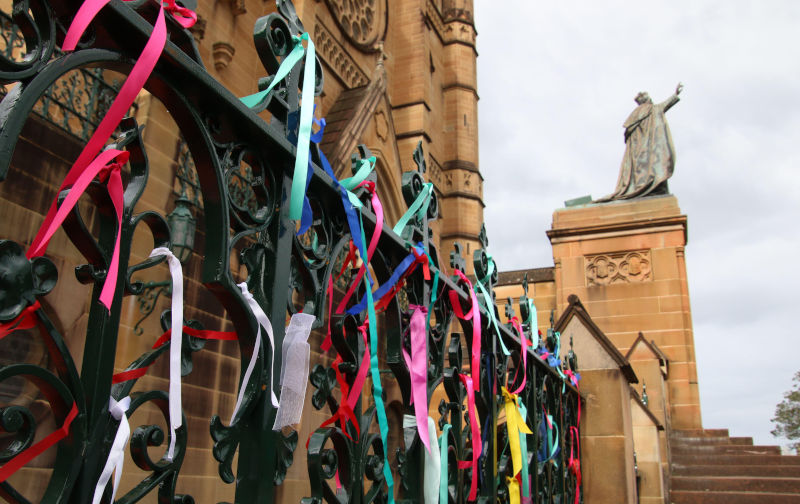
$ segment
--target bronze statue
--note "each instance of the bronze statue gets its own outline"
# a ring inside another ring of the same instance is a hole
[[[674,94],[662,103],[654,104],[647,92],[640,92],[634,100],[639,104],[624,123],[626,147],[620,170],[619,178],[614,193],[599,199],[594,202],[602,202],[663,194],[668,194],[667,179],[672,175],[675,161],[675,152],[669,128],[664,113],[679,101],[678,96],[684,87],[679,83]]]

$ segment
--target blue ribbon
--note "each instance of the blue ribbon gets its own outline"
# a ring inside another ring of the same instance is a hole
[[[394,271],[388,280],[384,283],[373,293],[370,292],[370,297],[380,299],[394,287],[401,277],[416,260],[416,256],[412,253],[404,258]],[[349,315],[355,315],[363,311],[367,306],[367,298],[362,298],[360,302],[346,311]],[[415,248],[419,254],[424,253],[424,249],[418,244]]]

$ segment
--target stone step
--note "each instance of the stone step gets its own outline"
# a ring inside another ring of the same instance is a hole
[[[726,477],[672,477],[671,482],[671,490],[678,491],[729,492],[749,492],[787,494],[794,494],[800,498],[800,478],[779,478],[773,477],[767,478],[763,477],[759,478],[724,476]]]
[[[800,478],[800,465],[685,465],[673,464],[672,469],[672,473],[673,477],[680,476],[711,476],[709,477],[722,476],[759,477],[789,477]]]
[[[789,494],[771,493],[724,492],[686,491],[671,491],[671,504],[763,504],[767,503],[772,504],[798,504],[798,496]]]
[[[699,445],[731,445],[731,438],[722,436],[714,437],[706,436],[704,437],[671,437],[669,441],[670,446]]]
[[[751,437],[730,437],[730,443],[734,445],[745,445],[752,446],[753,444],[753,438]]]
[[[783,466],[787,465],[796,466],[800,466],[800,456],[786,455],[749,455],[737,454],[733,455],[729,454],[715,455],[706,454],[678,455],[673,455],[673,463],[686,466],[701,465],[740,465],[751,466],[755,465],[768,466]]]
[[[673,445],[669,448],[673,456],[678,455],[727,454],[760,455],[781,455],[780,447],[776,446],[759,446],[737,445],[718,445]]]
[[[680,438],[711,437],[720,437],[729,438],[729,429],[692,429],[690,430],[673,430],[671,433],[671,437],[676,438]]]

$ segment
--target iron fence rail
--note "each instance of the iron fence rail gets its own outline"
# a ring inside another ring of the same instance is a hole
[[[377,430],[376,410],[369,386],[353,409],[361,435],[352,423],[316,429],[305,448],[294,432],[271,430],[276,411],[268,400],[281,368],[281,353],[255,344],[258,324],[231,272],[230,254],[241,249],[248,289],[271,320],[280,321],[301,309],[316,316],[318,328],[329,318],[326,286],[349,249],[351,237],[337,184],[322,168],[321,152],[311,144],[313,175],[307,193],[314,216],[309,236],[296,237],[296,223],[287,217],[295,148],[292,142],[299,105],[301,70],[298,65],[258,108],[249,109],[205,71],[190,34],[169,19],[170,40],[145,88],[169,108],[193,160],[197,177],[190,176],[193,196],[202,195],[204,240],[199,281],[218,300],[235,329],[241,354],[242,407],[229,425],[212,415],[210,429],[221,482],[236,483],[236,502],[272,502],[295,458],[307,458],[311,491],[303,503],[423,501],[425,450],[413,427],[396,433],[403,441],[397,453],[388,453]],[[493,325],[490,314],[499,316],[493,293],[494,274],[484,245],[472,258],[476,275],[493,299],[488,307],[481,306],[479,391],[474,399],[482,436],[474,440],[468,394],[460,375],[468,375],[469,359],[462,354],[474,347],[472,320],[457,319],[460,330],[452,324],[455,315],[449,292],[466,312],[472,303],[463,281],[444,272],[467,269],[459,247],[451,253],[449,266],[441,264],[428,224],[438,216],[435,191],[427,213],[412,220],[400,235],[385,229],[371,263],[371,275],[382,285],[410,252],[410,244],[421,245],[439,282],[426,279],[421,267],[405,279],[403,298],[388,301],[379,324],[379,337],[385,344],[386,380],[401,392],[404,412],[412,414],[408,367],[402,355],[408,345],[409,305],[423,305],[433,313],[427,340],[427,411],[438,410],[440,428],[451,425],[443,439],[450,458],[443,470],[447,502],[467,502],[473,471],[479,472],[478,502],[510,502],[513,472],[510,438],[503,416],[502,384],[527,383],[519,396],[528,409],[523,419],[533,433],[525,437],[531,502],[580,502],[579,480],[572,466],[581,397],[561,370],[577,371],[573,357],[553,368],[530,347],[524,360],[522,336],[511,324]],[[94,286],[82,361],[79,366],[52,320],[57,314],[34,303],[54,287],[59,272],[48,258],[26,259],[21,245],[28,237],[2,237],[0,266],[16,280],[0,285],[4,305],[0,318],[8,330],[27,312],[46,346],[51,367],[16,362],[0,367],[0,382],[23,377],[34,382],[59,426],[72,418],[44,490],[43,502],[89,502],[118,424],[109,412],[108,397],[132,397],[128,416],[147,403],[168,418],[166,391],[141,389],[135,380],[112,384],[123,297],[141,293],[143,286],[131,277],[160,263],[155,258],[132,264],[131,251],[134,231],[144,222],[156,246],[171,245],[166,217],[155,212],[133,211],[149,179],[146,149],[135,122],[129,118],[121,123],[115,146],[129,152],[120,238],[120,275],[110,311],[98,302],[117,230],[112,202],[98,193],[90,193],[91,203],[98,208],[99,232],[93,237],[76,210],[64,226],[68,236],[87,262],[78,268],[78,279]],[[78,0],[16,0],[12,21],[26,37],[23,58],[0,57],[0,83],[10,88],[0,104],[0,182],[6,178],[21,129],[42,99],[68,101],[96,83],[75,83],[66,95],[47,96],[47,92],[73,72],[128,72],[151,33],[158,6],[150,2],[111,2],[96,16],[91,39],[70,55],[55,53],[63,29],[81,4]],[[151,460],[148,447],[164,444],[169,435],[158,425],[137,426],[130,442],[131,457],[149,475],[117,500],[134,503],[155,492],[160,502],[193,502],[192,496],[175,494],[184,458],[191,443],[184,423],[176,432],[175,458]],[[290,3],[280,0],[278,11],[257,21],[253,36],[268,75],[273,74],[303,26]],[[365,354],[365,341],[356,335],[368,317],[365,312],[333,316],[332,355],[341,357],[344,383],[351,387]],[[7,443],[0,460],[6,464],[32,445],[37,427],[26,407],[3,403],[0,413]],[[320,364],[311,372],[312,407],[338,412],[335,390],[341,387],[330,368]],[[423,189],[424,156],[416,152],[417,170],[404,174],[403,194],[409,206]],[[355,192],[364,202],[363,223],[367,237],[376,230],[376,216],[364,189]],[[29,502],[7,479],[0,483],[0,495],[12,502]],[[168,347],[163,345],[142,355],[130,368],[152,364]],[[204,346],[187,335],[183,360],[188,361]],[[549,334],[539,351],[558,352],[557,334]],[[384,471],[387,460],[396,484],[390,497]],[[281,348],[285,330],[280,322],[274,328],[275,348]],[[253,374],[242,383],[251,353],[258,355]],[[479,447],[483,454],[475,468],[463,465]],[[244,165],[248,180],[246,195],[238,189]],[[369,150],[361,146],[354,162],[370,157]],[[523,329],[529,340],[537,331],[536,322]],[[315,93],[323,89],[320,62]],[[511,350],[507,356],[497,344],[500,337]],[[272,115],[269,123],[257,115],[264,109]],[[265,363],[275,358],[274,377]],[[332,484],[335,474],[342,482],[341,489]],[[5,47],[20,47],[9,37]]]

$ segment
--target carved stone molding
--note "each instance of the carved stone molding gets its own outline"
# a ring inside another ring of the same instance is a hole
[[[215,69],[218,71],[224,70],[230,63],[235,53],[235,48],[229,43],[222,41],[217,41],[212,46],[212,55]]]
[[[199,43],[204,37],[206,29],[207,24],[207,20],[198,14],[197,22],[191,27],[189,29],[196,43]]]
[[[442,192],[444,188],[442,187],[443,173],[441,165],[438,162],[433,156],[429,154],[428,165],[428,177],[429,181],[433,182],[436,187]]]
[[[608,285],[612,284],[646,282],[652,281],[650,250],[642,250],[607,254],[594,255],[585,257],[586,271],[586,286]]]
[[[448,11],[447,15],[443,16],[435,4],[433,0],[426,0],[425,18],[428,24],[436,33],[443,43],[447,44],[455,42],[460,42],[474,46],[476,41],[476,33],[472,23],[471,13],[469,11],[457,9],[452,9]]]
[[[349,88],[359,87],[368,84],[369,80],[366,75],[344,49],[335,39],[327,28],[317,18],[314,29],[314,40],[320,56],[329,66],[333,71],[344,83]]]
[[[389,127],[386,115],[382,108],[375,113],[373,122],[375,126],[375,132],[378,137],[384,142],[388,139]]]
[[[482,190],[483,180],[479,173],[461,170],[449,170],[444,173],[444,187],[441,188],[445,194],[452,194],[473,195],[482,198]]]
[[[342,32],[355,47],[364,52],[376,52],[378,48],[377,43],[384,39],[386,31],[388,10],[387,5],[387,0],[326,0],[329,9]]]

